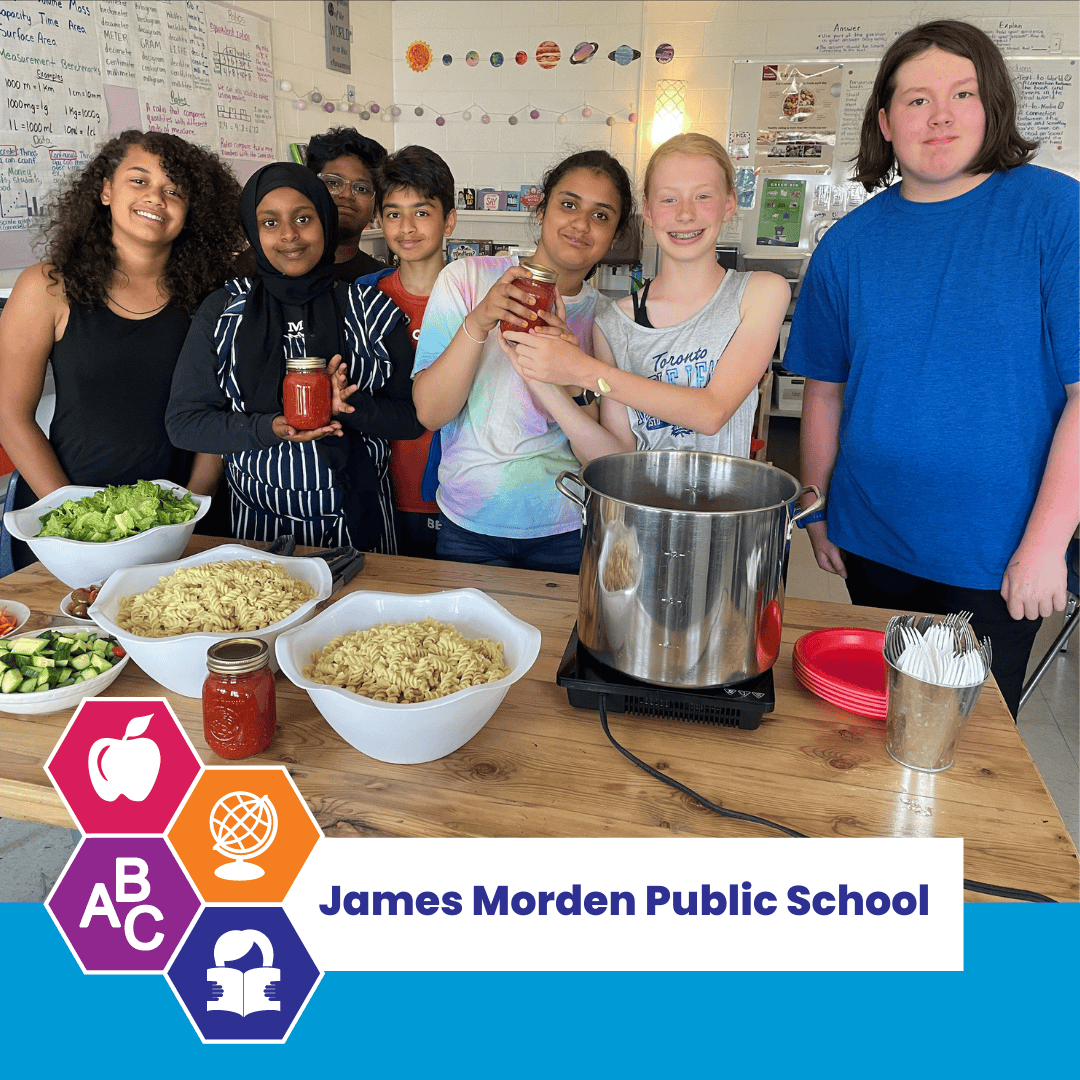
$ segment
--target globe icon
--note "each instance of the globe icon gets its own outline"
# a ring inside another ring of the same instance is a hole
[[[247,861],[265,852],[275,840],[278,824],[276,809],[267,795],[261,797],[247,791],[233,791],[221,797],[214,805],[210,813],[209,827],[215,843],[213,849],[235,861],[226,862],[215,869],[215,875],[226,880],[243,881],[257,879],[265,874],[262,868]]]

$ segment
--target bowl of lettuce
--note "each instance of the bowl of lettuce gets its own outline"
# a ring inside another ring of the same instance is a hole
[[[139,481],[133,485],[106,487],[63,486],[25,509],[5,512],[4,526],[12,536],[27,543],[36,557],[57,578],[72,588],[106,578],[117,569],[177,559],[183,553],[198,521],[208,512],[212,497],[193,494],[181,486],[165,480]]]

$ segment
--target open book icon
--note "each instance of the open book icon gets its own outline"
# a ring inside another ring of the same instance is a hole
[[[281,1011],[280,1001],[269,998],[268,992],[277,992],[272,986],[281,980],[280,969],[273,966],[273,947],[267,935],[253,929],[228,931],[217,939],[214,950],[214,966],[206,970],[207,980],[217,985],[210,991],[215,994],[220,987],[220,995],[207,1002],[207,1011],[228,1011],[244,1016],[260,1011]],[[227,966],[228,962],[244,956],[256,945],[261,949],[263,965],[243,971],[236,967]]]

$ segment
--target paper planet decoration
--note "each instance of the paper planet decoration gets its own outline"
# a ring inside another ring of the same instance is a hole
[[[380,111],[380,107],[378,103],[373,102],[370,106],[370,112],[377,115]]]
[[[504,55],[500,52],[496,51],[491,54],[490,61],[491,66],[495,68],[501,67],[504,61]]]
[[[589,63],[598,50],[598,43],[594,42],[583,42],[578,44],[573,51],[569,61],[571,65],[577,65]]]
[[[544,69],[550,69],[555,67],[559,62],[561,58],[561,49],[555,41],[547,40],[540,43],[536,51],[536,60],[540,67]]]
[[[487,114],[483,114],[481,117],[481,123],[486,124],[490,124],[490,116]]]
[[[453,61],[453,57],[449,54],[444,54],[442,58],[442,62],[444,66],[450,66]]]
[[[348,111],[353,114],[357,114],[361,112],[360,105],[354,103],[349,106]]]
[[[414,110],[414,114],[418,117],[424,116],[424,110],[422,106],[417,106]]]
[[[668,64],[674,57],[674,49],[672,45],[667,42],[658,46],[655,52],[655,59],[662,64]]]
[[[297,99],[293,102],[293,106],[296,110],[301,111],[305,110],[307,107],[307,102],[302,99]]]
[[[592,111],[590,107],[586,106],[582,108],[581,113],[582,117],[586,119],[592,116]]]
[[[518,51],[515,56],[515,61],[517,65],[521,66],[528,62],[528,54],[524,51]]]
[[[535,109],[530,110],[529,115],[531,119],[535,120],[539,118],[540,114],[539,110]]]
[[[628,117],[628,122],[632,124],[636,123],[638,119],[636,112],[631,112]]]
[[[401,115],[401,110],[399,106],[395,105],[390,108],[390,116],[397,117]]]
[[[438,116],[436,119],[436,125],[441,127],[444,126],[446,122],[444,116]]]
[[[567,124],[567,118],[565,114],[561,114],[558,118],[558,124]]]
[[[335,111],[335,105],[332,101],[328,101],[323,104],[323,110],[328,113],[331,113]]]
[[[616,118],[613,116],[609,116],[606,121],[608,127],[614,127],[616,123]]]
[[[279,87],[281,91],[287,93],[292,90],[292,84],[289,80],[283,79],[279,83]]]
[[[517,115],[511,115],[508,119],[508,123],[512,126],[517,125],[519,121]]]
[[[371,113],[365,109],[360,111],[361,120],[368,121],[371,117]]]
[[[626,66],[634,60],[640,58],[641,52],[627,45],[622,45],[608,54],[608,59],[612,60],[621,66]]]
[[[316,90],[313,90],[309,95],[310,101],[315,104],[319,104],[323,99],[322,94]]]
[[[474,67],[479,63],[479,54],[475,51],[469,51],[465,58],[467,66]]]
[[[431,64],[433,57],[430,47],[424,41],[415,41],[408,46],[406,53],[406,59],[412,71],[419,73],[425,71]]]
[[[472,119],[472,115],[470,111],[467,110],[462,113],[462,118],[464,121],[468,121]]]

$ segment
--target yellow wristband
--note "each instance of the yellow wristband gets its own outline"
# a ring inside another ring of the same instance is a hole
[[[606,394],[611,392],[611,388],[607,381],[602,377],[600,377],[597,382],[599,395]]]

